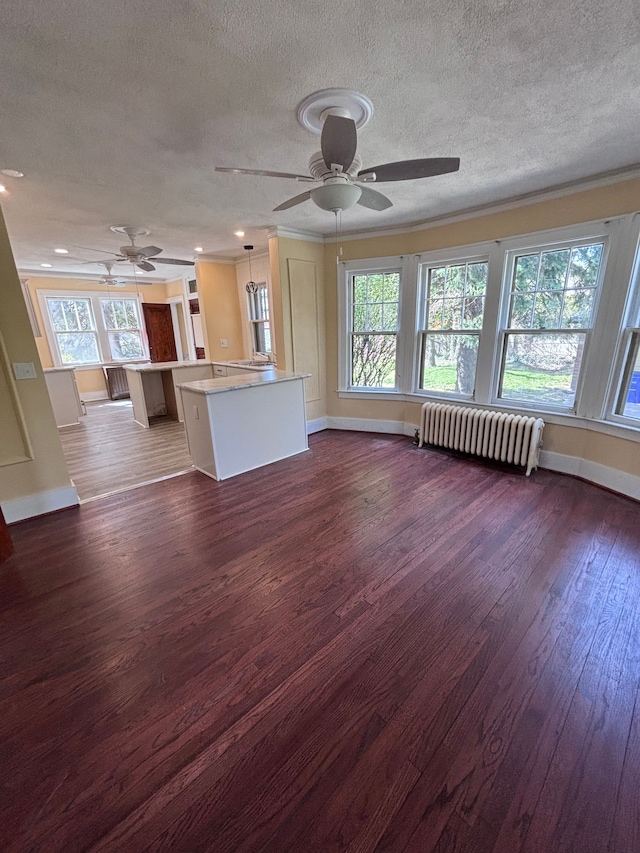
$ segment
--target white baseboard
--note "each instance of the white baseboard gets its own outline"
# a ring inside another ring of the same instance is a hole
[[[307,421],[307,435],[317,432],[322,431],[327,429],[327,417],[322,417],[313,420]]]
[[[93,392],[82,392],[80,395],[82,402],[89,402],[101,400],[108,400],[110,395],[105,391],[95,391]]]
[[[551,470],[576,476],[626,496],[640,500],[640,477],[594,462],[576,457],[543,450],[540,455],[540,467]],[[419,425],[395,421],[337,417],[327,417],[327,428],[391,434],[405,435],[413,437]]]
[[[333,429],[372,432],[388,434],[396,434],[405,435],[405,422],[386,420],[380,420],[360,418],[327,417],[327,429]]]
[[[640,501],[640,477],[588,460],[551,451],[541,450],[539,467],[579,477],[611,490]]]
[[[26,497],[2,502],[2,510],[7,523],[12,523],[65,508],[78,505],[79,499],[75,486],[70,486],[64,488],[43,492]]]

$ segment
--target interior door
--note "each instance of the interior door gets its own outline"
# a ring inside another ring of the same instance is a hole
[[[168,304],[142,303],[145,324],[149,345],[150,357],[152,362],[165,362],[177,360],[174,331],[171,313],[171,306]]]

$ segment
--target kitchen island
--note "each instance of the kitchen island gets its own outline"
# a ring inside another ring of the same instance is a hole
[[[182,402],[177,389],[179,384],[208,379],[220,375],[243,374],[266,371],[272,371],[274,366],[267,362],[257,365],[249,361],[242,364],[231,362],[214,362],[202,360],[187,361],[123,364],[126,372],[132,405],[134,421],[145,428],[149,428],[153,418],[167,415],[176,421],[183,422]]]
[[[134,422],[148,429],[152,418],[167,415],[176,421],[183,421],[182,404],[176,389],[179,383],[205,379],[213,375],[212,362],[200,360],[196,361],[141,363],[127,364],[123,365],[126,372],[133,409]]]
[[[179,385],[189,450],[195,468],[215,480],[223,480],[308,450],[303,380],[309,375],[278,370],[265,371],[190,382]]]

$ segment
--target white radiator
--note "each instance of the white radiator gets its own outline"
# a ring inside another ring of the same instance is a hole
[[[422,407],[418,447],[431,444],[509,463],[525,466],[527,477],[538,464],[544,424],[543,419],[446,404],[427,402]]]

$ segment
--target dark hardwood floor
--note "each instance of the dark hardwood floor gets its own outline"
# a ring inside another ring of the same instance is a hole
[[[7,851],[132,851],[312,853],[319,851],[478,853],[631,853],[640,850],[640,505],[579,481],[541,470],[532,477],[414,447],[408,438],[327,431],[311,437],[311,452],[219,484],[195,472],[11,527],[17,553],[0,570],[1,604],[0,738],[1,750],[0,846]]]

